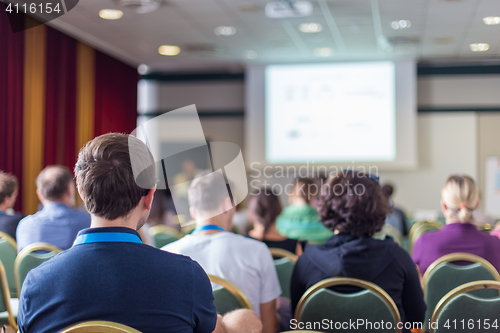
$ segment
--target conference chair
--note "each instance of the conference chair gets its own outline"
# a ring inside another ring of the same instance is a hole
[[[30,245],[23,249],[18,255],[15,261],[14,266],[14,270],[17,292],[19,298],[22,285],[27,275],[31,269],[35,268],[44,262],[47,261],[62,251],[61,249],[52,245],[48,243],[38,242]]]
[[[156,248],[160,248],[181,238],[182,236],[178,231],[172,228],[168,227],[164,225],[157,225],[149,228],[148,232],[153,239],[154,244]]]
[[[381,231],[374,235],[374,238],[379,239],[383,239],[387,236],[391,237],[398,245],[402,247],[404,243],[404,238],[402,234],[393,226],[389,224],[386,224]]]
[[[18,299],[11,299],[5,269],[2,263],[0,261],[0,281],[1,285],[0,292],[0,325],[8,325],[12,326],[17,331],[17,323],[18,303]]]
[[[221,287],[213,289],[214,302],[217,312],[222,315],[234,310],[243,308],[253,310],[252,306],[248,299],[240,289],[230,282],[226,280],[216,276],[212,275],[208,275],[211,282],[216,284]]]
[[[281,288],[282,292],[281,296],[291,299],[290,290],[290,285],[293,271],[295,264],[298,259],[298,256],[290,252],[283,249],[277,248],[270,248],[270,251],[274,259],[274,263]]]
[[[409,241],[408,245],[410,254],[412,252],[415,242],[425,233],[436,231],[441,229],[442,225],[438,222],[434,221],[422,221],[425,223],[422,223],[417,226],[413,226],[410,230],[411,234],[409,234]]]
[[[432,324],[428,333],[455,332],[498,332],[499,328],[498,315],[500,312],[500,297],[490,298],[485,298],[470,294],[471,292],[483,290],[491,290],[498,296],[500,289],[500,282],[483,280],[468,283],[460,286],[447,293],[439,302],[432,316],[431,320]]]
[[[60,333],[142,333],[135,329],[125,325],[107,321],[89,321],[74,325],[61,331]]]
[[[308,289],[301,298],[297,306],[295,313],[295,319],[299,322],[322,322],[323,319],[339,323],[352,321],[357,322],[358,319],[363,319],[367,325],[358,327],[356,333],[371,332],[394,332],[401,333],[403,329],[398,329],[397,325],[401,320],[399,312],[396,305],[389,295],[381,288],[370,282],[357,279],[335,277],[323,280],[317,283]],[[353,293],[342,293],[328,289],[335,286],[350,286],[364,289]],[[385,323],[391,323],[392,329],[387,329],[388,324],[382,329],[381,325],[377,327],[372,325],[380,325],[382,319]],[[342,331],[342,329],[332,327],[332,330],[326,330],[327,332]],[[371,327],[368,323],[372,323]]]
[[[483,258],[472,254],[464,253],[452,253],[439,258],[430,265],[423,276],[423,288],[425,300],[427,305],[426,318],[425,323],[427,325],[439,301],[449,292],[455,288],[469,282],[484,280],[500,281],[500,275],[493,265]],[[476,296],[489,297],[494,297],[499,295],[496,291],[482,291],[476,292]],[[453,263],[455,262],[468,262],[471,264],[465,265],[458,265]]]
[[[14,264],[17,254],[17,245],[14,239],[9,235],[3,232],[0,232],[0,260],[4,266],[7,278],[9,291],[11,297],[16,297],[16,287],[14,271]]]

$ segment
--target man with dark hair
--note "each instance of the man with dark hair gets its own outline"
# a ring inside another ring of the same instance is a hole
[[[232,219],[234,211],[230,194],[230,187],[226,182],[224,176],[221,171],[209,172],[205,171],[199,174],[192,182],[188,190],[188,196],[191,215],[196,221],[196,229],[189,235],[162,248],[166,251],[186,255],[197,261],[207,273],[221,277],[236,285],[247,296],[254,310],[262,320],[264,333],[276,333],[278,322],[276,314],[276,308],[277,298],[282,294],[273,260],[269,250],[264,243],[229,232],[232,228]]]
[[[405,213],[400,209],[394,206],[394,203],[391,198],[393,194],[394,190],[393,186],[389,184],[385,184],[381,189],[382,193],[388,202],[388,205],[392,208],[392,212],[388,215],[385,221],[385,224],[389,224],[395,228],[400,232],[402,236],[407,236],[408,232],[407,222]]]
[[[38,198],[43,205],[42,209],[34,215],[30,215],[21,220],[16,233],[17,237],[18,251],[20,251],[28,245],[38,242],[45,242],[58,247],[64,250],[70,248],[79,231],[90,226],[90,215],[84,211],[71,209],[75,202],[75,185],[72,174],[66,167],[56,165],[49,166],[42,170],[36,181]]]
[[[137,232],[148,218],[156,188],[155,171],[155,162],[148,148],[137,138],[123,134],[109,133],[94,139],[81,149],[75,169],[78,191],[92,217],[91,227],[80,232],[72,248],[59,254],[45,263],[30,271],[22,287],[18,318],[19,331],[37,333],[59,332],[69,326],[83,321],[100,320],[116,322],[130,326],[144,333],[175,332],[193,332],[197,333],[224,332],[224,319],[218,320],[208,277],[199,264],[189,258],[165,252],[143,244]],[[248,319],[244,312],[238,312],[236,317]]]
[[[20,220],[24,217],[20,214],[9,214],[9,210],[13,209],[18,193],[18,183],[17,179],[14,175],[0,171],[0,231],[5,233],[14,238],[16,237],[16,229]]]

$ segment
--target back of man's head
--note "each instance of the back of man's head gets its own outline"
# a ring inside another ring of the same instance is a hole
[[[391,198],[392,195],[394,191],[394,189],[393,185],[389,184],[384,184],[386,185],[382,186],[381,190],[383,194],[387,199]]]
[[[68,193],[68,188],[69,184],[73,183],[73,176],[69,169],[63,166],[55,165],[47,167],[41,171],[36,180],[37,188],[40,194],[45,200],[50,201],[58,201],[64,198]]]
[[[80,151],[75,168],[75,173],[78,190],[88,211],[92,214],[107,220],[114,220],[121,217],[126,217],[139,203],[142,197],[148,193],[155,185],[155,164],[153,156],[146,145],[138,139],[132,136],[116,133],[109,133],[90,140]],[[139,176],[135,179],[131,159],[131,151],[134,155],[134,161],[138,160],[145,166]],[[136,184],[140,183],[141,187]]]
[[[188,198],[190,207],[194,210],[195,214],[203,220],[202,216],[215,216],[225,211],[220,209],[228,197],[229,199],[229,186],[226,182],[222,173],[220,172],[203,171],[197,175],[195,179],[192,182],[188,190]]]
[[[17,179],[14,175],[0,171],[0,205],[3,204],[6,198],[10,198],[18,188],[18,183]]]

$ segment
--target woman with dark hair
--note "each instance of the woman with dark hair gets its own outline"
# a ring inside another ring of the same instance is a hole
[[[302,255],[302,249],[297,240],[289,239],[276,231],[276,218],[280,215],[282,208],[278,196],[275,195],[270,188],[263,188],[255,195],[250,199],[248,212],[248,216],[254,225],[253,229],[249,231],[249,236],[263,242],[270,248],[280,248],[299,255]]]
[[[389,210],[387,202],[383,196],[376,177],[358,172],[348,171],[329,179],[323,187],[317,203],[320,220],[327,228],[338,233],[320,245],[308,245],[296,264],[292,277],[291,286],[292,307],[294,312],[300,298],[309,287],[322,280],[331,277],[346,277],[360,279],[374,283],[386,291],[396,303],[403,322],[423,322],[426,308],[417,270],[410,256],[389,237],[382,240],[371,237],[377,232],[381,230]],[[352,288],[338,288],[339,292],[353,292]]]

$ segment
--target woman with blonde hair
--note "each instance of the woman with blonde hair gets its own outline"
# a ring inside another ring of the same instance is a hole
[[[412,257],[415,263],[419,266],[422,275],[432,262],[444,255],[459,252],[463,252],[477,255],[487,260],[500,271],[500,239],[478,230],[473,223],[472,213],[479,205],[480,192],[478,187],[474,180],[469,176],[462,174],[456,174],[449,177],[442,189],[441,194],[441,206],[446,220],[446,224],[441,230],[424,234],[417,240],[414,246]]]

